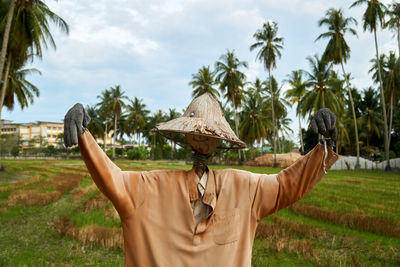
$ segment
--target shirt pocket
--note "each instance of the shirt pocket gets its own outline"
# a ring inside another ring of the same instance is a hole
[[[240,215],[238,207],[233,209],[225,210],[214,213],[213,220],[213,238],[215,243],[219,245],[223,245],[225,244],[232,243],[238,240],[240,235]]]

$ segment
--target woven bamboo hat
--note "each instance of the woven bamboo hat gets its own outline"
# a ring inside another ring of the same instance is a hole
[[[153,131],[159,132],[201,135],[226,141],[232,144],[231,148],[244,148],[246,147],[245,143],[238,138],[230,127],[224,116],[220,106],[216,99],[213,98],[210,93],[205,93],[192,101],[182,116],[176,119],[170,120],[170,121],[158,124]],[[171,137],[167,136],[165,137],[169,138]]]

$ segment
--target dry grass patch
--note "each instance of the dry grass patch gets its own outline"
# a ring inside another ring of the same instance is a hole
[[[276,253],[293,253],[302,257],[315,260],[319,265],[330,266],[356,266],[359,262],[358,256],[354,255],[355,250],[363,249],[364,244],[362,240],[356,237],[348,235],[342,235],[308,225],[287,220],[273,214],[273,221],[262,221],[259,225],[256,232],[256,237],[261,240],[263,249]],[[391,247],[381,248],[381,244],[377,242],[376,244],[372,244],[363,251],[358,251],[369,259],[380,262],[389,261],[395,263],[400,263],[399,252],[396,248]]]
[[[76,188],[72,194],[72,200],[75,201],[79,200],[85,195],[95,191],[98,190],[96,185],[94,183],[84,188],[80,187]]]
[[[339,213],[335,211],[330,210],[326,210],[318,207],[298,204],[294,204],[289,208],[293,211],[298,214],[309,217],[349,227],[364,231],[367,231],[375,233],[379,233],[394,237],[400,237],[400,222],[394,222],[384,218],[353,213]]]
[[[119,228],[109,228],[96,225],[95,224],[79,228],[66,216],[61,218],[54,221],[54,227],[60,234],[72,237],[77,239],[84,243],[95,243],[100,245],[104,247],[108,247],[115,248],[113,247],[123,248],[123,239],[122,230]]]
[[[7,202],[8,206],[23,205],[31,206],[34,205],[45,205],[60,199],[65,192],[69,191],[78,186],[82,179],[80,175],[65,173],[67,174],[60,174],[41,183],[33,189],[26,190],[22,189],[11,191]],[[47,188],[55,188],[57,191],[45,193],[41,193],[40,190]]]
[[[86,212],[103,208],[110,206],[111,202],[106,198],[104,194],[99,191],[99,193],[94,196],[86,201],[80,209],[81,210],[85,212]]]
[[[18,204],[27,206],[40,205],[44,205],[48,204],[57,200],[61,197],[61,193],[56,191],[57,192],[43,193],[39,193],[35,190],[17,190],[12,192],[11,191],[7,204],[9,206],[14,206],[18,205]]]

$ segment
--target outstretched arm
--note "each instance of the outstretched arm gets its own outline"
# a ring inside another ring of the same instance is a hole
[[[110,199],[121,216],[127,216],[133,209],[133,203],[128,192],[132,186],[132,182],[139,180],[140,173],[134,172],[122,172],[108,157],[101,149],[93,137],[87,129],[85,129],[90,120],[90,118],[85,111],[81,104],[75,104],[67,113],[64,119],[64,138],[65,146],[69,147],[73,145],[79,144],[79,149],[92,178],[99,189],[104,195]]]
[[[330,138],[326,144],[318,144],[315,148],[302,158],[289,167],[274,175],[258,175],[252,181],[252,185],[254,194],[252,211],[257,220],[261,220],[264,217],[288,206],[299,200],[310,192],[339,157],[333,151],[332,147],[336,139],[335,116],[328,109],[318,111],[312,122],[313,129],[324,136]]]

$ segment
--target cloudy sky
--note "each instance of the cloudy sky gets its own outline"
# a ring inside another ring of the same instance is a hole
[[[345,16],[353,16],[360,22],[364,7],[348,9],[352,0],[224,0],[173,0],[169,1],[153,0],[140,1],[134,0],[99,0],[95,1],[83,0],[62,0],[46,2],[52,10],[66,20],[70,27],[70,35],[66,36],[54,31],[58,50],[47,50],[42,61],[36,60],[33,65],[42,72],[42,76],[32,76],[28,79],[40,88],[40,95],[30,107],[21,111],[18,105],[12,112],[3,112],[3,118],[16,122],[45,121],[61,121],[69,108],[77,102],[92,105],[98,102],[97,97],[103,90],[119,84],[130,98],[138,97],[143,100],[150,110],[175,108],[180,111],[190,103],[192,88],[187,84],[202,65],[214,67],[214,63],[227,49],[234,50],[239,59],[249,62],[249,68],[242,70],[247,74],[248,80],[253,81],[257,76],[264,80],[267,75],[261,64],[255,60],[256,52],[249,52],[249,46],[254,42],[253,35],[267,20],[277,21],[279,28],[279,36],[284,37],[284,48],[273,74],[280,82],[284,80],[287,74],[296,69],[308,69],[307,56],[323,53],[326,41],[313,42],[317,36],[327,29],[317,27],[317,21],[323,17],[327,9],[332,7],[344,9]],[[358,27],[358,37],[347,36],[347,40],[352,50],[351,58],[346,67],[353,77],[352,83],[361,89],[371,85],[371,80],[367,70],[371,67],[369,61],[376,54],[372,34],[362,32],[361,22]],[[397,44],[391,32],[383,31],[378,33],[378,40],[382,52],[396,49]],[[294,110],[289,114],[293,120],[293,129],[297,132],[298,128]],[[381,1],[387,4],[392,1]]]

